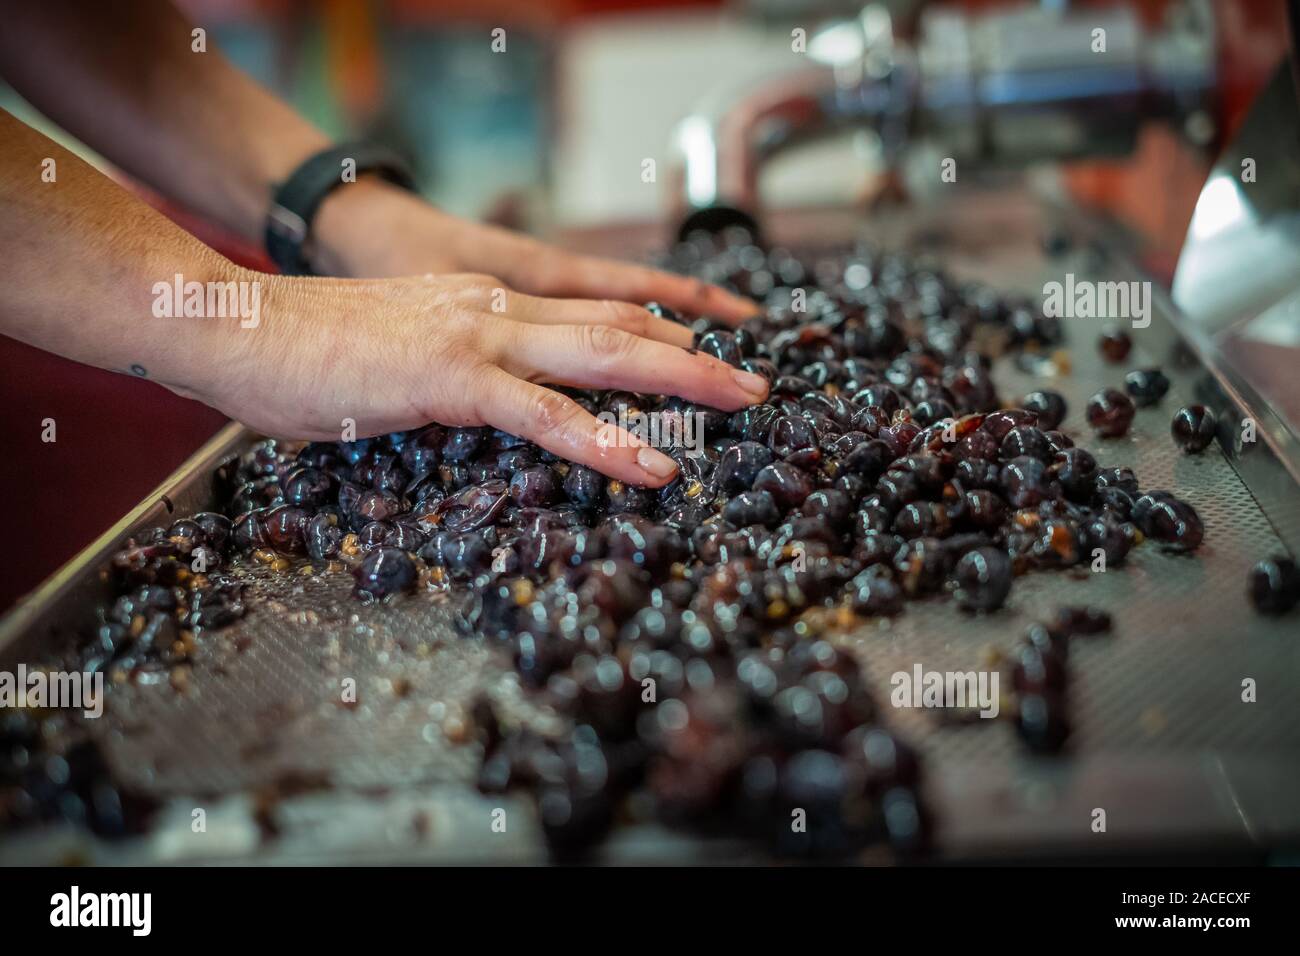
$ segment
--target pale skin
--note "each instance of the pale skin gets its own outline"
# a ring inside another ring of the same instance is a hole
[[[38,132],[0,110],[0,263],[0,333],[82,362],[141,376],[210,405],[261,432],[286,438],[339,439],[344,419],[354,420],[358,435],[380,434],[426,424],[489,425],[529,438],[550,451],[631,483],[660,487],[676,474],[671,458],[607,428],[548,384],[672,394],[729,411],[764,399],[766,381],[687,349],[690,332],[631,303],[657,301],[686,313],[736,323],[755,312],[755,304],[700,282],[642,267],[571,254],[518,234],[449,216],[411,194],[366,175],[333,191],[318,213],[309,255],[314,271],[347,278],[282,277],[240,268]],[[250,240],[260,241],[272,188],[307,157],[330,144],[324,135],[224,60],[215,49],[193,53],[190,24],[163,0],[108,5],[92,0],[45,4],[0,0],[0,74],[36,107],[133,177]],[[154,285],[179,273],[187,281],[260,282],[262,315],[253,329],[235,319],[154,318]],[[54,182],[42,177],[54,160]]]

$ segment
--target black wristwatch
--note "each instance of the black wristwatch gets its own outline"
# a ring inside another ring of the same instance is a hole
[[[354,143],[335,146],[314,155],[302,163],[275,191],[268,216],[265,237],[266,251],[282,272],[291,275],[309,275],[311,271],[304,254],[304,246],[310,236],[314,217],[321,204],[331,191],[350,182],[343,179],[345,171],[356,174],[373,173],[396,185],[415,191],[415,181],[406,165],[398,155],[385,147],[371,143]],[[345,168],[348,160],[353,164]]]

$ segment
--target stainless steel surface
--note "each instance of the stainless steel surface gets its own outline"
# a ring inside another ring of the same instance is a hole
[[[188,514],[211,505],[213,494],[212,477],[217,465],[250,436],[243,427],[232,422],[216,434],[132,510],[0,618],[0,666],[6,667],[70,638],[76,630],[92,619],[95,605],[107,593],[97,571],[132,529],[168,523],[170,515]]]
[[[1255,407],[1258,442],[1242,442],[1242,415],[1235,412],[1221,421],[1221,437],[1243,470],[1254,475],[1260,492],[1282,516],[1278,521],[1291,550],[1300,553],[1300,505],[1286,483],[1269,480],[1268,457],[1280,458],[1293,477],[1300,477],[1300,388],[1296,388],[1296,371],[1300,366],[1300,106],[1290,65],[1284,61],[1255,104],[1235,139],[1217,163],[1199,197],[1173,283],[1173,295],[1185,325],[1184,336],[1207,362],[1221,371],[1223,390],[1234,404]]]
[[[893,622],[869,622],[837,638],[858,655],[883,704],[893,671],[975,669],[989,647],[1009,650],[1027,623],[1067,603],[1094,603],[1115,612],[1115,634],[1076,641],[1072,652],[1074,733],[1070,757],[1028,759],[1003,720],[958,727],[935,721],[932,712],[889,710],[889,720],[922,748],[940,825],[940,853],[950,859],[1121,855],[1147,849],[1250,854],[1296,847],[1300,837],[1300,650],[1295,619],[1266,620],[1248,608],[1244,574],[1255,559],[1282,547],[1274,528],[1226,457],[1215,447],[1197,458],[1180,455],[1167,434],[1171,412],[1200,388],[1205,369],[1168,360],[1173,334],[1166,301],[1158,297],[1152,326],[1134,332],[1135,354],[1124,367],[1102,366],[1094,348],[1098,319],[1067,322],[1073,369],[1057,379],[1031,378],[1008,361],[995,368],[1002,396],[1013,400],[1032,387],[1055,387],[1070,401],[1065,428],[1109,465],[1133,465],[1145,488],[1168,487],[1192,502],[1207,523],[1206,544],[1193,556],[1171,557],[1148,543],[1106,573],[1039,573],[1017,580],[1008,609],[980,619],[962,615],[945,599],[915,603]],[[485,800],[471,790],[476,748],[462,742],[465,711],[473,694],[486,690],[524,720],[552,719],[530,705],[488,647],[452,632],[444,599],[420,594],[384,607],[357,604],[345,574],[279,575],[244,564],[252,589],[248,619],[205,639],[183,692],[167,681],[117,688],[109,695],[108,715],[95,726],[121,776],[168,799],[160,831],[140,842],[108,848],[67,832],[31,834],[0,846],[0,862],[81,854],[100,861],[253,859],[263,861],[536,861],[544,858],[528,802]],[[955,273],[1032,294],[1067,271],[1093,277],[1098,261],[1082,241],[1066,259],[1044,260],[1038,243],[1046,212],[1021,196],[969,194],[937,215],[873,223],[872,236],[889,245],[909,245],[922,236]],[[1160,407],[1140,411],[1131,437],[1098,443],[1082,421],[1086,396],[1142,363],[1163,365],[1175,384]],[[743,860],[754,851],[640,826],[621,831],[603,853],[609,860]],[[102,551],[85,555],[22,613],[37,640],[69,627],[91,609],[70,597],[96,574]],[[220,449],[211,448],[165,493],[198,508]],[[255,821],[257,805],[279,822],[280,837],[266,842]],[[342,705],[343,678],[356,679],[358,706]],[[1258,703],[1241,702],[1242,679],[1258,681]],[[1095,808],[1107,810],[1107,833],[1089,829]],[[507,832],[492,832],[492,810],[507,810]],[[207,833],[191,831],[194,808],[207,811]],[[137,521],[161,520],[157,504],[147,502]],[[7,620],[0,652],[22,635]],[[229,449],[250,437],[228,432]],[[1127,276],[1110,262],[1105,278]]]
[[[681,123],[677,137],[680,168],[674,173],[678,221],[691,211],[727,207],[754,213],[760,208],[759,173],[768,157],[800,142],[842,127],[861,127],[877,134],[884,164],[892,168],[910,145],[925,139],[962,166],[1017,165],[1038,160],[1128,153],[1141,120],[1170,117],[1203,143],[1213,134],[1210,114],[1204,111],[1214,76],[1213,20],[1205,0],[1186,0],[1171,6],[1160,28],[1145,29],[1133,5],[1078,10],[1032,4],[972,13],[936,5],[923,9],[914,43],[899,38],[886,4],[866,4],[857,15],[830,23],[808,39],[807,57],[791,57],[799,66],[778,72],[767,85],[722,86],[706,94],[696,112]]]

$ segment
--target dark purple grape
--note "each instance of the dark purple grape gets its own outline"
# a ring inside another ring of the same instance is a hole
[[[655,502],[655,496],[650,490],[615,480],[609,480],[606,485],[606,508],[610,514],[628,513],[635,514],[645,514],[651,511]]]
[[[984,488],[964,492],[960,517],[966,526],[977,531],[991,532],[1002,526],[1008,512],[1007,503],[998,495]]]
[[[1028,394],[1023,400],[1021,404],[1023,408],[1034,413],[1038,419],[1037,427],[1045,431],[1055,430],[1065,418],[1067,411],[1067,405],[1064,398],[1058,392],[1041,390]]]
[[[562,486],[570,502],[579,508],[585,510],[595,509],[605,500],[605,478],[593,469],[577,464],[571,466]]]
[[[867,387],[852,396],[853,403],[864,408],[875,407],[882,409],[886,416],[890,416],[904,406],[903,400],[897,389],[885,384],[876,384]]]
[[[420,557],[434,567],[442,567],[454,580],[469,580],[487,572],[494,561],[493,549],[481,533],[475,532],[455,533],[441,532],[430,537],[418,552]]]
[[[1119,437],[1127,433],[1135,413],[1133,403],[1124,393],[1112,388],[1106,388],[1094,395],[1088,402],[1086,412],[1088,422],[1100,437],[1107,438]]]
[[[1047,431],[1044,434],[1054,455],[1058,455],[1067,449],[1074,447],[1074,441],[1067,435],[1059,431]]]
[[[998,458],[1000,449],[1000,443],[991,433],[981,430],[977,430],[959,439],[954,450],[956,457],[963,462],[996,462]]]
[[[1115,518],[1104,515],[1088,520],[1082,527],[1084,546],[1087,552],[1087,560],[1094,560],[1096,551],[1100,550],[1104,556],[1107,567],[1121,563],[1127,555],[1132,545],[1132,526],[1123,523]]]
[[[897,584],[885,573],[872,573],[878,566],[859,575],[851,582],[849,592],[850,601],[854,611],[860,614],[872,616],[894,616],[903,610],[903,594]]]
[[[498,479],[479,485],[470,486],[439,502],[433,513],[431,523],[443,530],[457,532],[476,530],[492,523],[502,512],[510,499],[506,483]]]
[[[193,515],[192,519],[200,528],[204,535],[206,543],[218,551],[223,551],[230,538],[233,526],[230,519],[224,515],[211,512],[201,512]]]
[[[382,541],[383,545],[387,547],[395,547],[412,552],[417,552],[428,536],[418,525],[398,518],[388,529]]]
[[[690,551],[685,539],[675,530],[652,524],[641,519],[627,519],[616,522],[610,530],[607,541],[608,555],[612,558],[623,559],[656,575],[666,575],[673,564],[686,560]]]
[[[766,445],[750,441],[741,441],[724,451],[716,466],[715,477],[720,491],[730,494],[751,488],[759,472],[773,461],[773,454]]]
[[[841,527],[848,521],[852,512],[852,503],[844,492],[832,489],[814,491],[801,505],[800,512],[806,516],[823,520],[831,527]]]
[[[1005,602],[1012,586],[1012,568],[1010,560],[1005,552],[994,548],[984,547],[968,552],[957,562],[953,575],[956,586],[955,595],[960,606],[967,611],[991,611],[1000,608]]]
[[[332,488],[332,482],[328,474],[310,467],[297,469],[289,475],[284,484],[284,498],[288,504],[311,508],[317,507],[325,502]]]
[[[1013,508],[1020,509],[1034,507],[1053,495],[1050,487],[1048,470],[1040,459],[1028,457],[1020,457],[1012,460],[1002,467],[1000,474],[1000,484],[1006,498]]]
[[[401,502],[391,491],[369,490],[360,493],[351,511],[354,516],[354,527],[358,528],[372,521],[387,521],[401,512]]]
[[[729,501],[723,509],[723,516],[729,523],[738,527],[759,524],[771,528],[781,522],[781,511],[771,493],[767,491],[747,491],[740,493]]]
[[[1056,456],[1049,470],[1049,476],[1059,483],[1066,497],[1073,502],[1085,503],[1091,500],[1097,489],[1098,468],[1095,458],[1086,450],[1079,448],[1067,448]]]
[[[943,538],[951,532],[951,521],[945,509],[939,504],[927,501],[907,503],[899,510],[894,519],[891,530],[905,539],[927,536]]]
[[[376,521],[366,524],[357,534],[357,540],[360,547],[366,551],[372,550],[386,544],[387,537],[394,527],[391,523],[384,521]]]
[[[1217,432],[1217,421],[1214,413],[1203,405],[1197,404],[1181,408],[1175,415],[1171,424],[1171,433],[1176,443],[1186,454],[1198,454],[1207,448],[1215,439]]]
[[[753,491],[765,491],[770,493],[780,507],[787,509],[800,506],[813,490],[812,484],[806,473],[792,465],[784,462],[776,462],[761,469],[755,479],[753,486]]]
[[[472,458],[482,445],[485,434],[484,430],[480,428],[454,428],[447,431],[441,450],[441,457],[443,461],[452,462],[465,462]]]
[[[306,546],[305,535],[309,514],[305,509],[289,505],[283,505],[269,511],[265,516],[263,533],[267,545],[278,552],[287,553],[303,553]]]
[[[1067,677],[1065,658],[1055,651],[1026,641],[1017,649],[1012,676],[1014,690],[1022,694],[1062,694],[1066,691]]]
[[[896,576],[906,594],[912,597],[941,590],[949,568],[950,554],[943,546],[941,541],[933,538],[918,538],[904,543],[895,556],[893,564]]]
[[[1203,539],[1204,529],[1198,514],[1192,506],[1163,492],[1144,494],[1134,505],[1132,518],[1134,522],[1147,537],[1162,544],[1166,550],[1177,552],[1189,552],[1197,549]]]
[[[700,352],[715,357],[729,365],[739,367],[744,357],[734,335],[727,331],[710,331],[700,337],[696,346]]]
[[[913,410],[913,419],[918,425],[925,427],[956,418],[956,413],[951,404],[940,399],[926,399],[918,403]]]
[[[896,457],[906,453],[921,432],[921,428],[909,421],[903,421],[881,429],[879,433],[879,439],[885,443]]]
[[[1115,327],[1105,329],[1099,339],[1098,346],[1103,358],[1108,362],[1115,364],[1123,362],[1131,351],[1132,343],[1130,336],[1122,330]]]
[[[167,540],[176,547],[177,552],[182,555],[188,555],[197,547],[207,544],[207,537],[201,526],[195,521],[191,519],[177,519],[166,532]]]
[[[795,416],[781,416],[774,421],[768,440],[768,446],[774,455],[780,458],[786,458],[796,453],[816,448],[818,443],[816,433],[813,428],[805,419]]]
[[[231,543],[233,548],[240,552],[267,547],[269,543],[266,535],[265,514],[262,509],[246,512],[233,522],[231,534]],[[117,564],[117,558],[113,562]],[[142,549],[131,549],[137,551]]]
[[[758,355],[759,342],[754,331],[744,325],[732,330],[732,335],[744,359],[753,359]]]
[[[1017,702],[1015,720],[1018,733],[1031,751],[1040,754],[1056,754],[1062,749],[1070,733],[1070,728],[1064,698],[1058,693],[1048,693],[1039,694],[1033,693],[1022,695]]]
[[[1116,467],[1098,470],[1096,482],[1098,490],[1114,488],[1122,491],[1131,497],[1138,496],[1139,487],[1135,474],[1129,467]]]
[[[560,492],[560,483],[553,469],[544,465],[539,465],[516,472],[511,479],[509,485],[509,494],[520,507],[539,507],[548,505],[555,501]]]
[[[499,453],[495,462],[495,470],[501,475],[513,478],[518,472],[538,465],[538,457],[534,449],[527,447],[519,447],[505,450]]]
[[[988,433],[999,446],[1009,432],[1018,427],[1038,427],[1038,417],[1036,413],[1023,409],[1006,409],[988,414],[983,419],[980,425],[980,431]]]
[[[1125,388],[1137,407],[1147,407],[1159,403],[1170,388],[1170,381],[1159,369],[1138,369],[1128,373],[1125,378]]]
[[[376,598],[414,589],[418,576],[414,562],[404,550],[391,547],[381,547],[367,554],[354,572],[356,583],[355,588],[358,593]]]
[[[305,547],[309,556],[317,560],[331,559],[337,556],[343,535],[343,531],[334,515],[322,513],[316,515],[309,520],[305,529]]]
[[[1274,556],[1259,562],[1250,570],[1247,592],[1254,607],[1261,613],[1271,615],[1285,614],[1300,602],[1300,571],[1294,561],[1284,556]]]
[[[1035,458],[1046,463],[1053,459],[1053,451],[1043,432],[1032,426],[1019,426],[1008,431],[1000,446],[999,457],[1004,461],[1024,456]]]

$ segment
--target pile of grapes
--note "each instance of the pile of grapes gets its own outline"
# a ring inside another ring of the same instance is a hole
[[[484,698],[474,708],[484,754],[478,785],[483,792],[531,791],[552,852],[569,859],[593,848],[620,819],[653,817],[672,826],[751,840],[782,856],[835,860],[877,845],[906,856],[925,850],[931,830],[916,753],[887,727],[884,712],[835,638],[866,619],[903,613],[909,600],[948,594],[966,614],[995,614],[1022,573],[1087,564],[1100,550],[1111,568],[1144,539],[1181,552],[1197,548],[1203,530],[1192,506],[1161,490],[1143,493],[1129,468],[1105,468],[1058,429],[1066,402],[1048,390],[1006,401],[995,393],[989,361],[1004,352],[1045,355],[1061,344],[1061,328],[1029,302],[956,281],[920,261],[855,245],[810,259],[761,248],[741,229],[690,238],[673,249],[667,265],[757,298],[766,313],[738,330],[696,319],[696,348],[771,382],[767,401],[730,414],[665,396],[568,391],[588,411],[699,416],[703,448],[668,448],[681,473],[662,490],[636,488],[560,459],[517,437],[487,428],[427,428],[347,443],[313,443],[291,449],[266,440],[220,470],[225,513],[202,513],[135,536],[111,563],[118,596],[83,655],[84,667],[133,673],[182,663],[205,633],[244,614],[242,584],[229,562],[250,551],[277,568],[305,561],[352,569],[361,600],[403,601],[405,592],[442,589],[458,596],[465,632],[502,648],[530,691],[569,719],[559,737],[511,724]],[[1068,609],[1031,629],[1010,663],[1014,722],[1027,746],[1043,753],[1059,749],[1068,737],[1066,656],[1069,636],[1109,626],[1101,612]],[[1129,395],[1111,388],[1088,416],[1102,438],[1123,434],[1134,414]],[[1158,401],[1167,385],[1154,370],[1137,380],[1139,402]],[[54,814],[56,796],[22,803],[32,815]],[[33,761],[0,783],[30,789]]]

